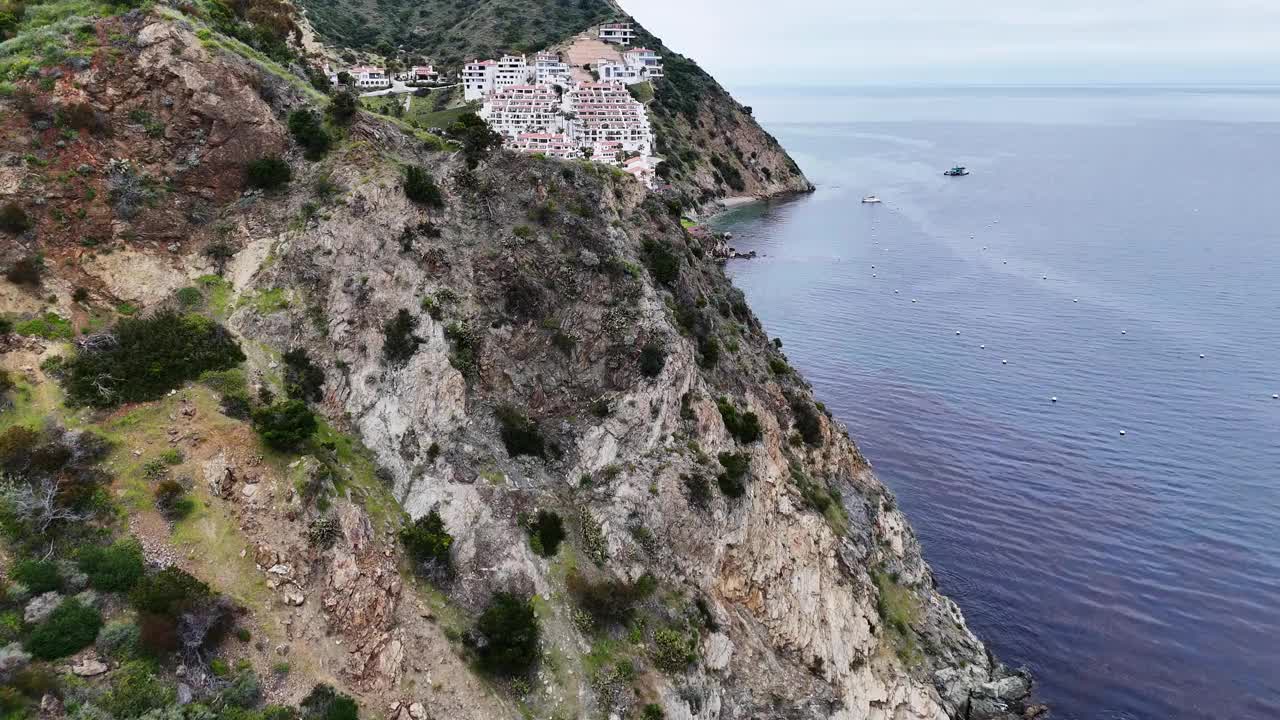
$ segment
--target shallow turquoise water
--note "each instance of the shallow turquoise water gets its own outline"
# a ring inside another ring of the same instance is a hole
[[[1000,658],[1036,672],[1041,694],[1061,718],[1280,718],[1280,400],[1280,285],[1280,92],[1233,90],[879,90],[740,94],[820,187],[812,197],[737,209],[717,221],[735,232],[734,246],[764,256],[728,266],[768,329],[859,443],[913,521],[941,583]],[[972,176],[953,180],[940,174],[954,162],[970,166]],[[873,192],[884,205],[862,205],[860,198]]]

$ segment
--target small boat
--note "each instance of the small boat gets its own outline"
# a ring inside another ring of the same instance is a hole
[[[970,173],[965,166],[956,166],[944,172],[944,176],[955,177],[966,176]]]
[[[878,204],[882,202],[878,196],[874,195],[870,195],[862,198],[862,203],[869,204]]]

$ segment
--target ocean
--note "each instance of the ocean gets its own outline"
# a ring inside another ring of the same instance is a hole
[[[1004,662],[1033,670],[1039,696],[1061,720],[1280,719],[1280,399],[1280,263],[1280,88],[901,88],[794,90],[748,88],[736,93],[793,155],[819,189],[808,197],[737,207],[714,222],[734,233],[733,245],[761,256],[727,266],[771,334],[862,448],[911,520],[943,590],[960,604],[971,626]],[[971,169],[968,178],[942,176],[955,163]],[[883,204],[860,202],[874,192]]]

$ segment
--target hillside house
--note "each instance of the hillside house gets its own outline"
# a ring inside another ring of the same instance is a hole
[[[353,78],[356,86],[360,88],[376,89],[390,86],[391,82],[385,68],[372,66],[354,66],[347,71]]]
[[[570,138],[580,146],[591,147],[602,142],[618,142],[625,151],[646,154],[650,152],[653,140],[649,121],[644,106],[633,98],[623,84],[615,82],[596,82],[592,83],[580,83],[566,95],[565,110],[572,119],[568,124]]]
[[[601,25],[599,29],[598,36],[600,40],[605,42],[624,45],[629,45],[635,38],[635,32],[633,27],[630,23],[620,22],[618,23],[609,23]]]
[[[647,79],[664,77],[662,59],[655,51],[645,48],[636,48],[623,52],[624,64],[630,67],[639,69]]]
[[[408,82],[425,83],[436,83],[439,79],[439,73],[430,65],[424,66],[416,66],[411,68],[407,75]]]

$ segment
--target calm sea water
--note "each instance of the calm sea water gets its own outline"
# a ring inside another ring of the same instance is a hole
[[[1031,667],[1058,719],[1280,719],[1280,401],[1271,398],[1280,391],[1280,90],[880,90],[820,92],[747,91],[743,96],[820,188],[801,200],[740,208],[720,218],[740,250],[754,249],[764,257],[731,263],[728,270],[787,353],[854,436],[913,521],[943,589],[961,604],[972,626],[1004,661]],[[955,180],[940,174],[955,162],[969,166],[973,175]],[[871,192],[885,204],[860,203]]]

